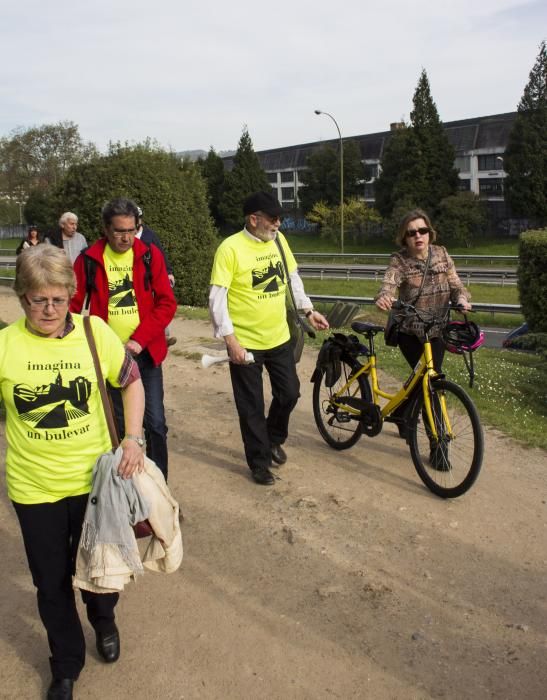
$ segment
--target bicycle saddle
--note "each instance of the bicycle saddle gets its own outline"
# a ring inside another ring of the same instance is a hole
[[[375,334],[378,332],[384,332],[384,326],[378,325],[372,323],[356,321],[351,324],[351,329],[358,333],[365,334]]]

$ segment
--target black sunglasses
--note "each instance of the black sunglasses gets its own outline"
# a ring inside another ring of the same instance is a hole
[[[423,236],[424,235],[429,234],[432,230],[428,227],[421,227],[414,230],[407,230],[406,232],[406,236],[409,237],[415,237],[418,233]]]

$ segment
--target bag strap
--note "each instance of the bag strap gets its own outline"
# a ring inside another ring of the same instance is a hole
[[[92,356],[98,383],[98,387],[108,428],[113,451],[117,448],[120,443],[111,403],[107,391],[99,360],[95,341],[89,316],[83,316],[83,323],[86,336],[90,351]]]
[[[303,331],[307,333],[310,338],[315,338],[316,336],[314,331],[304,322],[299,313],[294,296],[285,255],[284,251],[277,234],[276,233],[275,241],[282,259],[283,264],[291,301],[294,308],[297,322],[301,327]]]
[[[431,245],[428,248],[428,254],[424,270],[421,284],[419,289],[418,294],[414,300],[413,304],[415,304],[418,299],[421,295],[424,287],[427,274],[430,265],[431,257]]]

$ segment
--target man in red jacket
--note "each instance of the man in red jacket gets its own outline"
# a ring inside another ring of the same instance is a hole
[[[133,201],[120,198],[107,203],[102,210],[104,236],[79,255],[74,265],[78,289],[71,301],[70,310],[79,313],[85,305],[90,314],[99,316],[110,325],[137,361],[145,391],[145,407],[144,424],[147,454],[168,477],[167,429],[163,400],[163,380],[161,364],[167,353],[165,329],[174,316],[177,304],[168,278],[163,254],[154,244],[147,245],[135,238],[138,226],[138,209]],[[119,427],[123,428],[123,405],[118,391],[111,389],[114,406]],[[143,445],[142,435],[127,436]]]

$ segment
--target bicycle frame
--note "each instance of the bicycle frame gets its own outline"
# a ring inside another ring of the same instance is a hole
[[[373,402],[379,406],[379,397],[384,399],[388,402],[380,409],[382,420],[391,415],[403,402],[409,398],[417,385],[421,382],[424,401],[424,408],[431,436],[438,440],[438,434],[434,418],[430,390],[429,392],[430,383],[441,377],[434,368],[431,345],[427,337],[423,347],[423,352],[417,364],[399,390],[394,394],[383,391],[379,385],[377,370],[376,356],[373,337],[369,337],[370,354],[368,362],[352,375],[346,383],[333,395],[331,400],[334,405],[357,417],[362,412],[358,409],[336,401],[337,397],[344,394],[355,381],[363,374],[369,377],[373,396]],[[439,398],[445,430],[449,437],[453,437],[452,429],[450,423],[445,398],[441,394]]]

